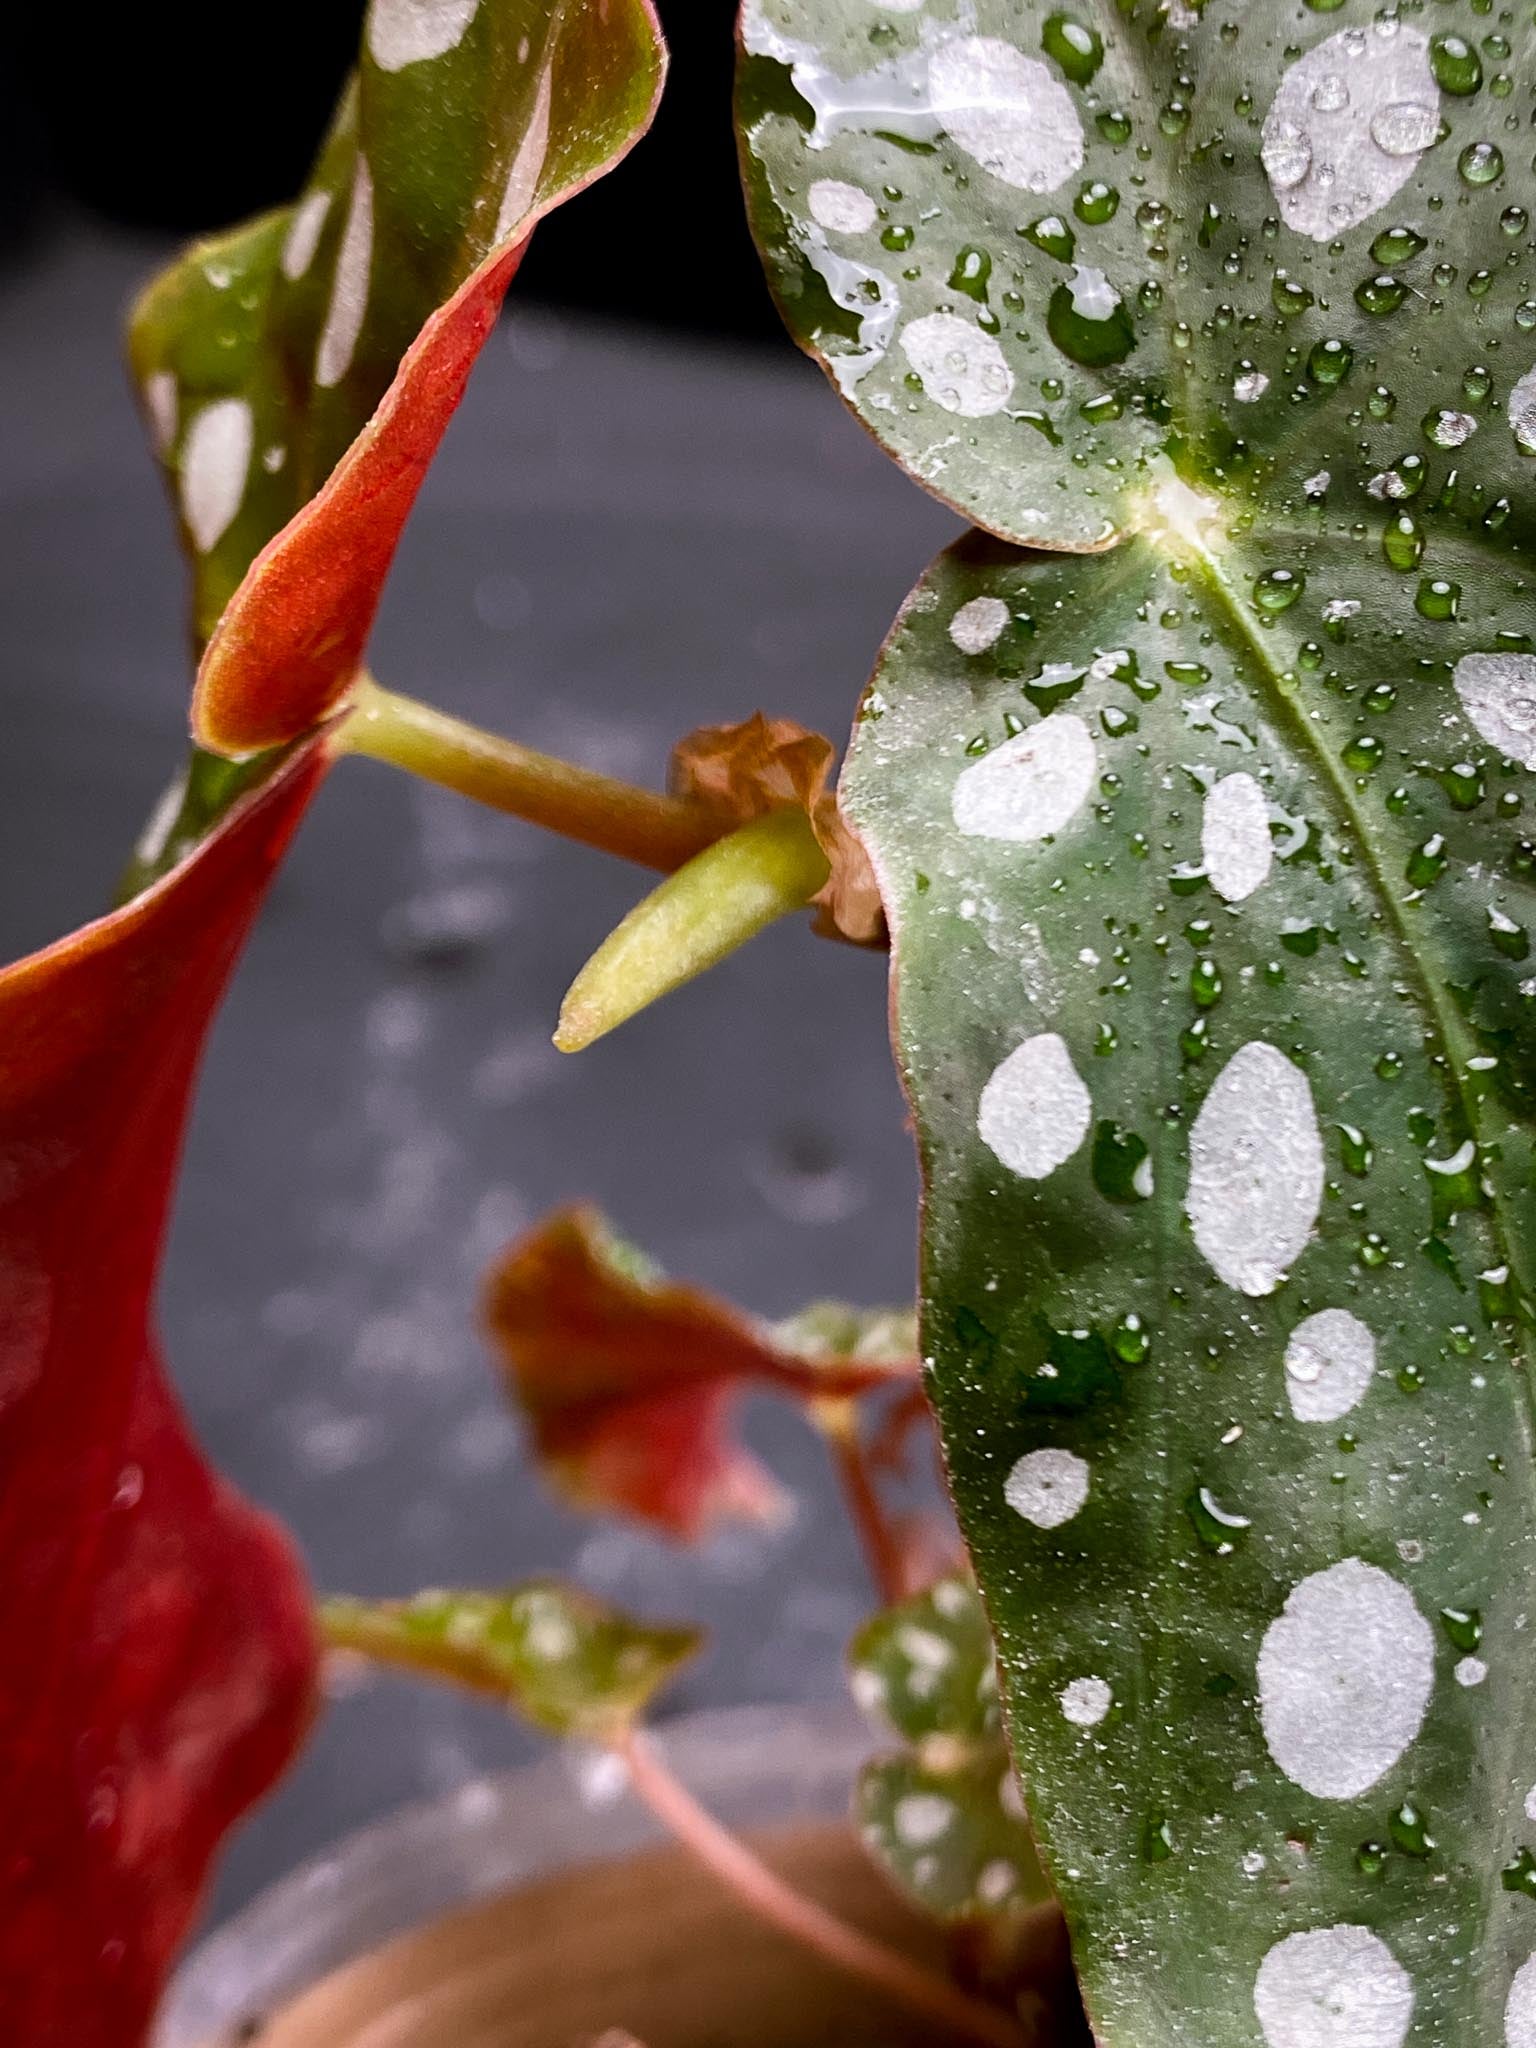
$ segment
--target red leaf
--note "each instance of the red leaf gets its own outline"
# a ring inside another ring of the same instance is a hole
[[[713,1296],[650,1271],[635,1253],[615,1240],[597,1211],[577,1207],[558,1212],[510,1249],[490,1277],[486,1313],[512,1387],[532,1427],[537,1453],[561,1491],[579,1504],[622,1511],[691,1541],[719,1518],[771,1519],[783,1498],[772,1476],[732,1438],[730,1424],[734,1402],[753,1384],[805,1401],[856,1395],[911,1371],[910,1365],[810,1354],[778,1341],[773,1330]]]
[[[315,1658],[302,1571],[282,1534],[209,1471],[164,1381],[147,1321],[189,1094],[208,1024],[271,874],[326,764],[312,744],[235,811],[186,863],[133,903],[0,974],[0,1641],[0,2039],[23,2048],[128,2048],[142,2036],[167,1968],[195,1910],[217,1841],[287,1762],[309,1715]]]

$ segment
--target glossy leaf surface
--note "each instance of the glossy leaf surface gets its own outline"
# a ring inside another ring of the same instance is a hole
[[[912,1371],[912,1352],[892,1337],[892,1318],[831,1307],[777,1331],[704,1291],[669,1279],[642,1253],[615,1236],[595,1210],[576,1208],[558,1212],[510,1249],[490,1275],[486,1317],[517,1402],[531,1425],[536,1453],[553,1481],[576,1503],[632,1514],[683,1540],[694,1540],[722,1515],[764,1520],[783,1512],[783,1495],[770,1474],[733,1436],[733,1409],[749,1387],[766,1387],[804,1401],[856,1395]]]
[[[199,1904],[208,1863],[223,1833],[286,1764],[309,1712],[314,1652],[301,1571],[283,1535],[210,1472],[166,1386],[148,1316],[190,1083],[213,1009],[268,880],[322,768],[313,750],[299,755],[171,877],[130,906],[0,973],[0,1620],[8,1648],[0,1681],[0,2034],[30,2048],[124,2048],[141,2037],[162,1980]]]
[[[1048,1867],[1068,1910],[1089,2009],[1104,2048],[1184,2042],[1384,2045],[1505,2041],[1505,2007],[1536,1944],[1522,1853],[1533,1836],[1536,1667],[1527,1624],[1536,1567],[1529,1386],[1532,855],[1525,840],[1535,660],[1514,636],[1536,625],[1513,520],[1490,535],[1466,468],[1438,454],[1422,492],[1426,556],[1463,572],[1460,614],[1433,622],[1382,550],[1384,511],[1358,533],[1349,513],[1309,511],[1300,488],[1252,518],[1171,481],[1147,511],[1143,535],[1105,555],[1074,561],[1025,557],[975,536],[939,560],[908,604],[865,704],[843,796],[880,872],[896,955],[897,1036],[927,1175],[924,1343],[954,1490],[999,1645],[1011,1737]],[[1390,425],[1334,459],[1347,484],[1384,464]],[[1517,1990],[1507,2041],[1528,2048]]]
[[[1105,0],[937,0],[873,9],[866,0],[746,0],[738,111],[752,220],[778,302],[796,339],[823,359],[848,403],[911,474],[978,523],[1012,540],[1081,551],[1135,525],[1148,459],[1171,445],[1199,472],[1249,491],[1332,467],[1339,490],[1361,500],[1357,438],[1369,435],[1376,469],[1428,450],[1427,434],[1478,436],[1472,463],[1488,504],[1523,487],[1536,385],[1515,396],[1536,361],[1536,305],[1530,259],[1531,155],[1522,138],[1535,31],[1527,14],[1483,15],[1467,3],[1381,16],[1361,0],[1122,7]]]
[[[697,1630],[644,1624],[578,1589],[542,1579],[503,1592],[431,1591],[402,1602],[331,1599],[321,1609],[327,1640],[381,1663],[417,1671],[490,1695],[552,1734],[612,1738],[640,1717],[654,1695],[697,1650]]]
[[[227,753],[247,753],[288,741],[316,725],[344,694],[358,665],[390,560],[412,502],[537,218],[609,168],[647,126],[660,88],[664,57],[648,0],[549,5],[549,0],[482,0],[425,8],[413,0],[374,0],[357,71],[307,190],[295,204],[194,250],[146,291],[130,334],[133,368],[177,503],[194,575],[194,634],[206,648],[194,714],[200,740]]]

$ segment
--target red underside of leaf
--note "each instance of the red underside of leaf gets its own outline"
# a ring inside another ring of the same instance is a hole
[[[303,1574],[282,1533],[210,1472],[164,1381],[147,1321],[189,1093],[210,1018],[275,867],[327,763],[317,744],[295,757],[168,878],[130,905],[0,974],[0,1641],[0,2039],[23,2048],[129,2048],[142,2037],[168,1966],[196,1908],[217,1841],[289,1760],[311,1710],[315,1657]]]
[[[484,263],[425,324],[376,412],[320,490],[256,558],[203,654],[193,705],[193,733],[201,744],[228,755],[249,754],[287,741],[317,726],[343,699],[361,663],[388,572],[410,511],[526,248],[527,240]]]
[[[639,1280],[612,1257],[603,1220],[589,1208],[558,1212],[511,1248],[490,1278],[486,1313],[518,1402],[529,1419],[539,1457],[565,1493],[582,1505],[625,1512],[682,1540],[694,1540],[721,1516],[768,1519],[784,1500],[771,1475],[734,1440],[730,1424],[736,1399],[754,1385],[806,1400],[856,1395],[890,1380],[891,1367],[853,1362],[812,1360],[776,1344],[766,1327],[704,1291],[667,1279]]]

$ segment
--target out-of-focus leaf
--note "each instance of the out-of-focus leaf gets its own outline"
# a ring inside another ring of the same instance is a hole
[[[268,880],[322,768],[311,747],[236,811],[177,873],[124,909],[0,973],[0,1631],[7,1646],[0,1692],[0,2036],[30,2048],[127,2048],[141,2037],[164,1976],[197,1906],[218,1840],[288,1761],[310,1709],[314,1649],[301,1573],[284,1537],[210,1472],[166,1385],[147,1321],[188,1093],[210,1017]]]
[[[861,1309],[838,1300],[817,1301],[772,1326],[773,1341],[779,1348],[813,1361],[840,1360],[891,1369],[905,1375],[912,1371],[917,1352],[917,1322],[915,1309]]]
[[[738,825],[787,805],[805,809],[832,872],[816,897],[819,930],[862,944],[884,944],[885,928],[879,893],[864,850],[847,826],[828,783],[836,759],[832,741],[786,718],[769,719],[760,712],[740,723],[696,729],[673,748],[669,781],[673,793],[706,806],[722,819]]]
[[[700,1644],[697,1630],[644,1624],[583,1592],[552,1580],[541,1579],[502,1592],[428,1591],[402,1602],[329,1599],[320,1610],[324,1635],[336,1647],[357,1652],[376,1662],[416,1671],[492,1696],[550,1733],[608,1740],[632,1724]]]
[[[1008,1755],[999,1737],[985,1754],[966,1754],[937,1766],[910,1752],[879,1758],[861,1767],[855,1795],[854,1816],[865,1846],[909,1898],[940,1920],[978,1921],[1040,1909],[1053,1899],[1019,1807]]]
[[[913,1598],[872,1618],[854,1639],[849,1652],[853,1692],[864,1710],[883,1719],[898,1736],[920,1749],[932,1737],[942,1746],[991,1746],[1001,1739],[995,1662],[985,1617],[973,1586],[959,1575],[949,1575]]]
[[[311,729],[343,698],[358,667],[389,563],[408,512],[536,220],[609,168],[646,128],[660,90],[665,58],[649,0],[466,0],[426,9],[413,0],[373,0],[356,75],[305,194],[293,205],[198,247],[146,290],[134,314],[129,342],[134,374],[173,490],[194,572],[194,634],[205,650],[193,715],[201,743],[233,755],[274,747]]]
[[[666,1279],[643,1255],[613,1235],[596,1211],[577,1207],[557,1213],[510,1249],[492,1272],[487,1293],[487,1321],[515,1397],[531,1424],[536,1451],[552,1480],[575,1502],[630,1514],[690,1541],[721,1516],[767,1519],[779,1512],[783,1500],[773,1479],[730,1435],[731,1409],[746,1389],[756,1384],[804,1401],[857,1395],[913,1371],[913,1358],[866,1357],[801,1335],[786,1345],[772,1329],[700,1290]]]
[[[1048,1905],[1053,1894],[1041,1872],[1002,1739],[996,1671],[985,1617],[970,1580],[954,1574],[868,1623],[850,1647],[851,1685],[859,1704],[906,1740],[906,1751],[874,1759],[860,1772],[854,1811],[865,1845],[906,1893],[938,1919],[968,1922],[1008,1921]]]
[[[1536,1715],[1530,1608],[1536,1516],[1531,1457],[1533,855],[1523,836],[1535,756],[1536,612],[1516,520],[1490,534],[1473,458],[1493,418],[1467,450],[1428,454],[1415,516],[1429,562],[1457,567],[1460,615],[1431,617],[1381,539],[1393,516],[1278,509],[1269,521],[1170,481],[1137,539],[1091,560],[1030,559],[976,536],[939,559],[899,621],[866,704],[843,794],[880,874],[896,945],[896,1024],[925,1166],[924,1346],[958,1508],[999,1643],[1013,1749],[1103,2044],[1301,2040],[1299,1972],[1350,2016],[1315,2039],[1502,2043],[1504,2006],[1536,1940],[1521,1883]],[[1341,485],[1384,456],[1399,428],[1376,423],[1334,458]],[[1006,636],[1021,611],[1041,625],[1026,659]]]

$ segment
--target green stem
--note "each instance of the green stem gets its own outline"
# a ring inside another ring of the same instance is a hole
[[[581,969],[564,1000],[554,1043],[564,1052],[580,1051],[654,1001],[709,968],[774,920],[806,904],[825,885],[830,867],[804,811],[785,807],[753,820],[705,848],[637,905]]]
[[[643,789],[495,735],[362,677],[353,696],[351,712],[339,728],[337,749],[377,759],[566,837],[665,873],[676,870],[721,836],[721,821],[699,805]]]

